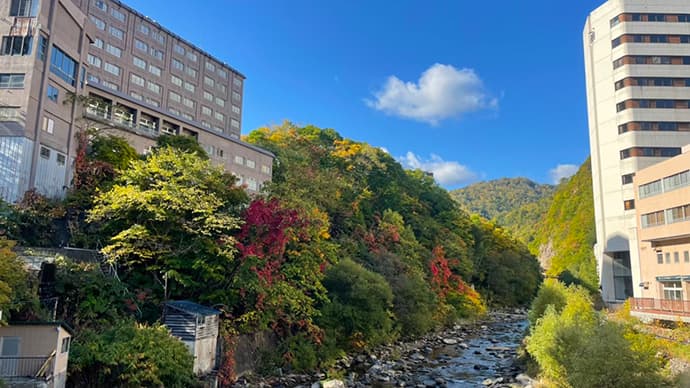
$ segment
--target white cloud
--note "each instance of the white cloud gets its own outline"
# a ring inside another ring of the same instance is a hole
[[[414,169],[418,169],[433,173],[434,178],[440,185],[447,186],[454,186],[469,182],[477,178],[477,175],[466,166],[462,165],[456,161],[445,161],[439,156],[432,153],[430,159],[424,159],[420,157],[412,152],[408,152],[405,156],[397,158],[405,168]]]
[[[440,121],[448,118],[460,116],[464,113],[476,111],[487,108],[496,108],[499,100],[488,95],[482,81],[472,68],[457,69],[451,65],[440,64],[436,63],[422,73],[417,83],[411,82],[405,82],[394,76],[390,76],[381,89],[373,93],[373,99],[365,99],[365,103],[370,107],[388,114],[429,123],[435,126]]]
[[[579,166],[571,164],[559,164],[554,168],[549,170],[549,175],[551,179],[553,184],[557,184],[564,178],[568,178],[575,174],[578,170]]]

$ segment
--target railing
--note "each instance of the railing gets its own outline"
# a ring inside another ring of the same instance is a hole
[[[690,301],[686,300],[654,299],[656,298],[631,298],[631,310],[641,311],[652,310],[663,312],[673,313],[690,314]]]
[[[45,356],[29,357],[4,357],[4,356],[0,358],[0,377],[39,377],[44,375],[52,369],[52,365],[46,365],[50,358]]]
[[[11,27],[10,32],[10,36],[29,36],[33,35],[34,31],[34,23],[35,17],[15,17],[14,23]]]

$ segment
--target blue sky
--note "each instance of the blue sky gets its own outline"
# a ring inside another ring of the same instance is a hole
[[[433,170],[443,187],[454,188],[479,180],[524,176],[539,182],[551,183],[556,167],[560,175],[574,172],[571,165],[580,165],[589,154],[582,41],[581,34],[586,16],[604,0],[554,1],[480,1],[458,0],[453,1],[295,0],[204,0],[191,3],[186,0],[125,0],[126,3],[241,71],[246,76],[242,131],[246,133],[261,126],[279,124],[284,120],[336,129],[344,136],[384,148],[406,165]]]

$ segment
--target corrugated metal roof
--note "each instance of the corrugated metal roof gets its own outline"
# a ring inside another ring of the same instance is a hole
[[[221,313],[218,310],[205,306],[189,301],[171,301],[166,303],[166,306],[197,316],[201,316],[201,317],[213,315],[218,315]]]

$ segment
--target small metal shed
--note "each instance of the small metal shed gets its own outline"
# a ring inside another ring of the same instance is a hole
[[[220,311],[189,301],[170,301],[165,304],[163,315],[163,324],[170,329],[172,335],[178,338],[186,344],[194,358],[194,373],[202,375],[212,371],[216,366],[216,349],[219,330],[219,317]]]

